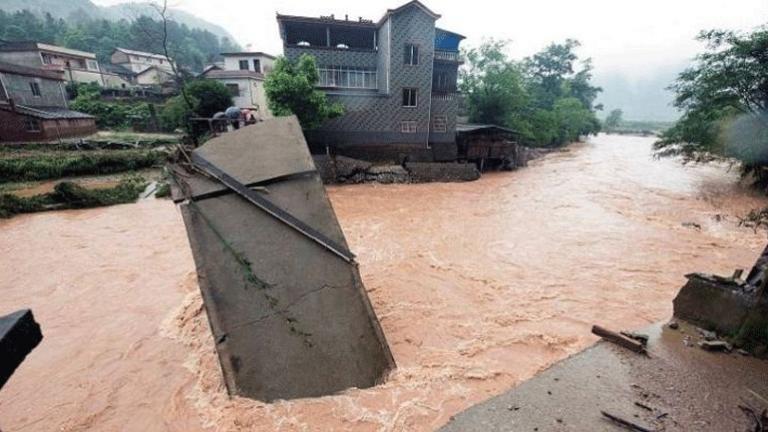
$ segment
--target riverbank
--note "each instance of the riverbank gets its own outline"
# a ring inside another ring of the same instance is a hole
[[[610,328],[639,328],[670,317],[673,298],[689,273],[703,269],[728,275],[737,266],[748,267],[765,244],[765,232],[739,227],[737,217],[767,204],[766,199],[742,189],[725,166],[682,166],[671,160],[654,160],[650,153],[651,138],[600,136],[567,152],[552,153],[519,171],[490,173],[475,182],[398,185],[367,184],[329,187],[329,194],[351,248],[357,254],[363,279],[399,367],[385,384],[368,390],[350,390],[338,396],[265,404],[225,395],[184,229],[177,210],[169,201],[153,200],[105,208],[20,216],[0,222],[0,311],[32,306],[46,338],[0,392],[0,429],[5,430],[150,430],[193,431],[278,430],[431,431],[445,424],[452,415],[528,379],[551,364],[593,344],[590,326],[598,321]]]

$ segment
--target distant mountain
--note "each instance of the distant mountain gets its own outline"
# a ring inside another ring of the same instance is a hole
[[[630,79],[618,73],[608,74],[595,73],[594,82],[603,88],[603,92],[599,96],[597,102],[604,104],[603,117],[613,109],[621,109],[625,120],[652,121],[673,121],[678,119],[680,114],[676,108],[671,105],[675,95],[666,88],[671,85],[679,73],[684,69],[686,65],[681,65],[658,69],[651,75],[636,79]]]
[[[62,18],[66,20],[80,20],[84,18],[116,20],[125,19],[129,20],[140,15],[147,15],[154,18],[158,14],[147,2],[123,3],[117,5],[102,7],[95,4],[90,0],[0,0],[0,11],[13,12],[26,9],[40,15],[47,12],[56,18]],[[233,41],[232,35],[222,27],[212,23],[181,10],[171,9],[169,14],[174,21],[192,28],[206,30],[220,37],[226,37]]]

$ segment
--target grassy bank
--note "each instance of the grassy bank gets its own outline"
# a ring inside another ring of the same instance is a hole
[[[112,174],[122,172],[134,171],[162,165],[166,156],[165,151],[151,150],[100,150],[92,151],[33,152],[21,155],[15,153],[7,154],[0,158],[0,183],[44,180],[75,176]]]
[[[147,184],[146,180],[140,177],[133,177],[122,181],[115,187],[99,189],[88,189],[71,182],[62,182],[56,185],[53,192],[29,197],[22,197],[12,194],[0,194],[0,218],[8,218],[20,213],[29,213],[53,210],[87,208],[135,202],[141,193],[145,189]]]

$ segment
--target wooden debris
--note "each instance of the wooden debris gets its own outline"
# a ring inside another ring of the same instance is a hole
[[[634,402],[635,405],[648,411],[655,411],[651,407],[641,402]]]
[[[723,351],[728,352],[732,351],[732,346],[728,343],[724,341],[703,341],[698,344],[700,348],[708,351],[719,352]]]
[[[601,414],[605,417],[609,419],[616,424],[628,430],[638,432],[655,432],[651,429],[650,429],[608,413],[604,411],[601,411]]]
[[[645,354],[646,352],[645,347],[639,342],[628,338],[618,333],[601,327],[597,325],[593,325],[592,329],[592,333],[599,336],[608,341],[628,349],[637,353]]]

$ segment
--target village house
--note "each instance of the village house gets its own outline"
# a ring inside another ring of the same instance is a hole
[[[13,142],[46,141],[69,137],[89,135],[96,132],[95,117],[68,109],[66,98],[64,72],[60,71],[39,69],[0,62],[0,142]]]
[[[232,95],[234,105],[240,108],[256,111],[256,117],[263,119],[270,118],[271,114],[268,108],[266,94],[264,88],[264,77],[272,70],[275,56],[260,52],[237,52],[233,53],[221,53],[224,60],[222,64],[209,66],[201,73],[202,77],[219,81],[226,85]]]
[[[116,48],[113,52],[110,59],[113,66],[111,69],[114,73],[121,74],[125,77],[130,79],[132,83],[144,86],[161,85],[173,80],[174,73],[173,69],[175,65],[169,58],[164,55],[120,48]]]
[[[400,7],[388,10],[378,22],[362,19],[337,18],[333,15],[317,18],[277,14],[277,19],[284,46],[284,56],[293,61],[305,53],[315,57],[320,78],[318,85],[332,101],[342,103],[346,110],[342,117],[328,121],[318,130],[308,131],[307,138],[315,152],[330,146],[353,155],[367,158],[407,156],[413,160],[451,160],[456,158],[456,139],[455,134],[458,99],[456,92],[457,71],[460,64],[459,43],[464,37],[456,33],[435,27],[435,22],[440,16],[418,1],[412,1]]]
[[[17,65],[40,69],[63,72],[64,79],[69,82],[82,83],[94,83],[103,87],[119,87],[126,83],[121,77],[103,70],[98,62],[94,53],[86,52],[57,46],[33,41],[2,41],[0,45],[0,61]]]

